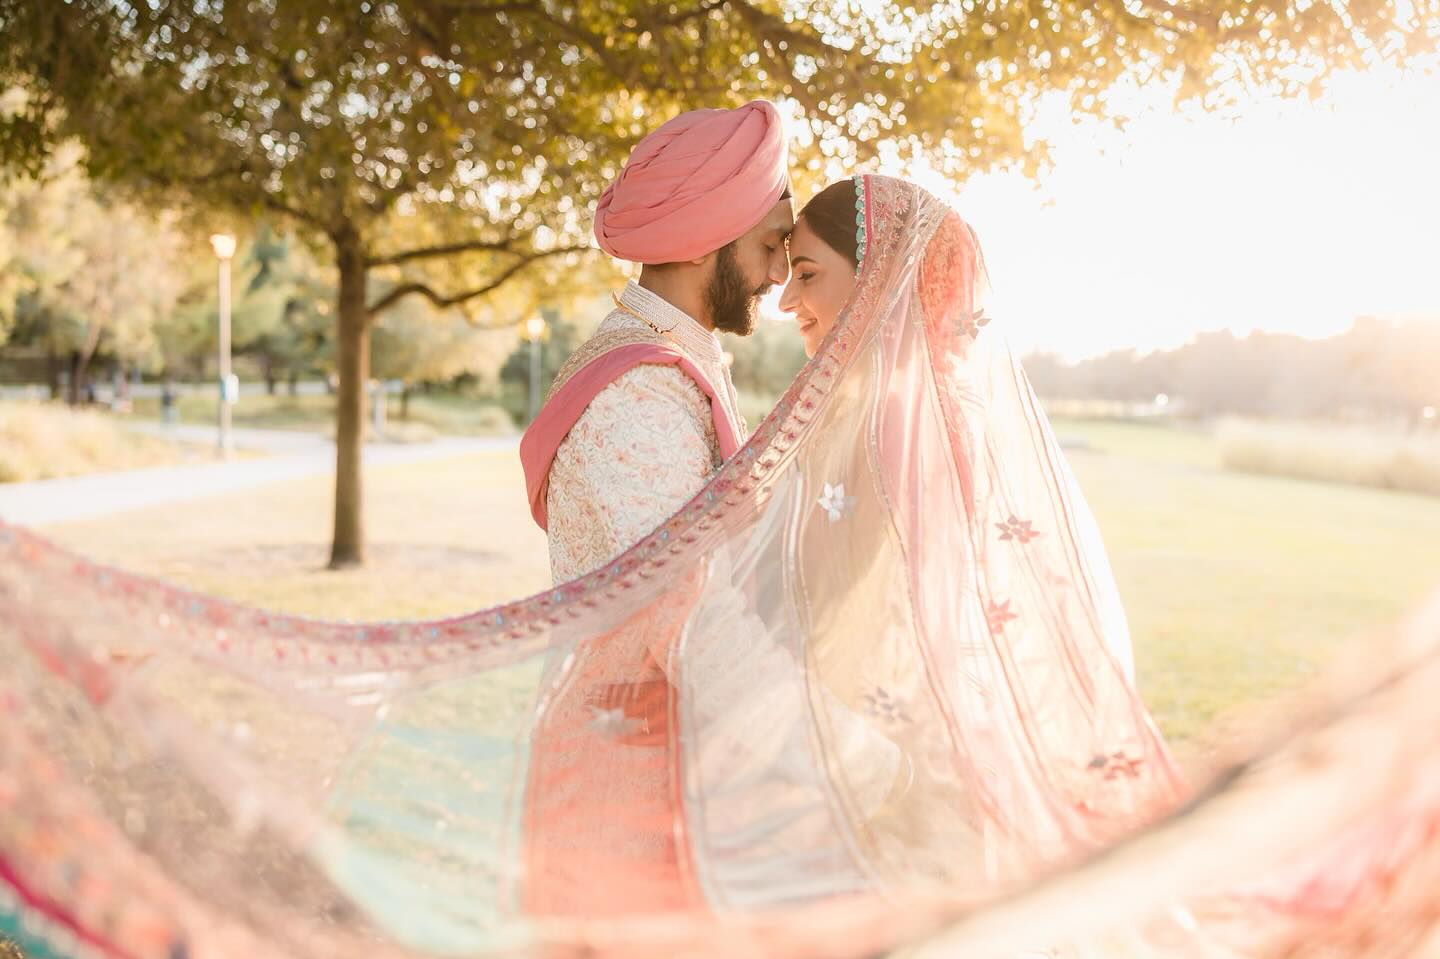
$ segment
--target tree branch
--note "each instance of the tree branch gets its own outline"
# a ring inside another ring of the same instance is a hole
[[[1177,38],[1183,36],[1183,31],[1178,27],[1172,24],[1162,22],[1153,15],[1148,13],[1135,13],[1121,5],[1118,9],[1119,16],[1133,24],[1156,31],[1172,38]]]
[[[662,29],[678,26],[698,17],[704,16],[727,5],[732,0],[704,0],[696,8],[671,14],[666,10],[666,16],[652,19],[651,14],[658,13],[662,8],[657,7],[643,13],[632,14],[632,18],[638,26],[657,32]]]
[[[469,241],[418,248],[401,252],[370,257],[366,261],[367,265],[372,267],[397,265],[414,260],[446,256],[469,251],[495,251],[514,252],[511,245],[513,241],[507,238],[503,241]]]
[[[229,166],[217,166],[206,172],[188,176],[176,176],[174,182],[184,189],[199,190],[234,176],[250,173],[258,178],[262,172],[252,163],[244,161],[238,164]],[[328,232],[329,228],[318,216],[290,206],[257,185],[256,189],[261,205],[270,210],[293,218],[324,232]]]
[[[368,307],[367,312],[372,316],[384,311],[406,296],[413,294],[423,296],[438,308],[445,309],[492,292],[534,262],[559,254],[585,251],[591,248],[585,246],[567,246],[527,255],[503,271],[490,282],[480,287],[450,296],[444,296],[425,283],[409,282],[398,285]]]
[[[292,217],[325,233],[331,233],[331,228],[320,217],[290,206],[271,194],[264,193],[262,202],[265,207],[279,213]]]
[[[836,50],[817,35],[795,27],[782,18],[758,9],[743,0],[733,0],[729,5],[751,29],[758,39],[777,44],[782,40],[797,50],[807,50],[833,54]]]
[[[525,12],[533,12],[540,6],[536,0],[511,0],[511,2],[483,2],[483,0],[448,0],[439,4],[440,9],[453,13],[458,12],[470,14],[489,14]]]
[[[204,173],[200,173],[189,176],[176,176],[176,181],[185,188],[196,189],[207,186],[217,181],[251,171],[252,167],[242,164],[227,166],[217,166]]]
[[[1205,26],[1213,30],[1218,30],[1220,25],[1219,17],[1206,11],[1193,9],[1170,0],[1141,0],[1140,7],[1155,9],[1168,13],[1177,21],[1177,25],[1187,25],[1192,28],[1196,26]]]

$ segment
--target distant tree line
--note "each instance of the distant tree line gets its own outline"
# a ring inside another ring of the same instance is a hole
[[[1179,349],[1152,352],[1118,351],[1071,364],[1045,353],[1028,356],[1023,363],[1037,393],[1049,400],[1108,400],[1129,403],[1151,403],[1162,393],[1174,411],[1197,416],[1239,415],[1316,419],[1383,419],[1415,422],[1434,421],[1440,406],[1440,316],[1400,318],[1361,317],[1348,332],[1320,340],[1267,332],[1238,337],[1228,332],[1203,333]]]

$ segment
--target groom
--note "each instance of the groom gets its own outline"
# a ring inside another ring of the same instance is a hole
[[[533,517],[549,534],[552,576],[558,584],[590,572],[626,550],[687,502],[743,441],[746,431],[717,331],[750,334],[759,297],[789,277],[785,241],[794,224],[782,117],[771,102],[755,101],[735,110],[697,110],[677,116],[644,139],[598,204],[593,231],[601,248],[612,256],[642,264],[640,276],[615,297],[615,308],[559,371],[545,405],[521,441],[521,455]]]

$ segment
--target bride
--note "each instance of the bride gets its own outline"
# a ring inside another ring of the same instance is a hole
[[[616,626],[572,646],[535,725],[526,793],[526,902],[545,914],[750,907],[931,884],[994,892],[1091,850],[1178,800],[1181,778],[1133,688],[1129,634],[1097,529],[1021,369],[982,307],[986,274],[975,234],[947,205],[904,180],[867,176],[833,184],[801,211],[790,245],[792,276],[780,305],[797,316],[812,361],[746,447],[696,499],[616,565],[655,562],[664,587]],[[626,665],[642,658],[662,665],[665,680],[625,680]],[[602,863],[613,878],[598,888],[586,881]]]

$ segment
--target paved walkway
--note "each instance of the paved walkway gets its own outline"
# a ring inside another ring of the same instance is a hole
[[[235,446],[277,454],[266,458],[148,468],[21,483],[0,484],[0,519],[12,524],[35,525],[88,518],[170,502],[200,498],[308,476],[334,474],[335,444],[321,434],[293,431],[247,429],[234,431]],[[444,438],[416,444],[366,444],[364,459],[366,467],[423,461],[489,450],[517,448],[518,437]],[[215,429],[207,427],[156,427],[152,432],[188,442],[214,442]]]
[[[298,452],[313,452],[318,449],[333,449],[333,443],[322,431],[232,428],[232,443],[236,449],[256,450],[279,455]],[[213,425],[179,424],[167,425],[158,422],[121,420],[121,425],[128,431],[189,444],[213,447],[218,444],[218,428]]]

